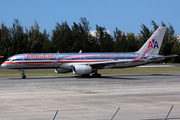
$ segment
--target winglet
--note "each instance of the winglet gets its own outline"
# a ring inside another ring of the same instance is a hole
[[[147,48],[145,52],[144,50],[144,53],[142,55],[139,59],[144,59],[145,56],[148,50]]]

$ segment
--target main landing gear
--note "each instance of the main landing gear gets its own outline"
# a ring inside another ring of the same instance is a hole
[[[97,68],[95,68],[94,73],[93,75],[92,73],[92,78],[100,78],[101,76],[101,74],[98,74],[98,72]],[[90,74],[84,74],[82,75],[80,76],[82,77],[91,77]]]
[[[22,73],[21,76],[22,74],[22,79],[26,79],[25,72],[25,70],[23,69],[18,70],[23,72]]]
[[[97,67],[95,70],[95,74],[92,74],[92,77],[95,78],[100,78],[101,76],[101,74],[98,74]]]

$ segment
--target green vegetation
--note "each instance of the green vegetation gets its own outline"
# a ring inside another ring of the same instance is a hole
[[[27,77],[30,76],[54,76],[65,75],[69,75],[73,73],[63,74],[58,74],[53,71],[55,70],[25,70],[25,73]],[[0,71],[0,77],[21,77],[21,73],[23,72],[16,70],[11,70],[9,71]]]
[[[166,73],[180,73],[180,67],[168,67],[166,68],[133,68],[117,69],[105,69],[99,70],[99,74],[100,73],[103,75],[121,74],[149,74]],[[55,76],[70,75],[74,75],[73,73],[63,74],[57,74],[53,71],[55,70],[26,70],[25,73],[27,77],[32,76]],[[0,71],[0,77],[21,77],[21,72],[17,70],[18,71],[13,70],[11,71]]]
[[[3,22],[0,26],[0,56],[4,56],[4,58],[0,60],[0,64],[4,61],[9,57],[16,54],[23,53],[55,53],[59,51],[60,53],[71,52],[79,52],[79,50],[83,50],[83,52],[133,52],[138,50],[152,34],[158,27],[158,26],[154,21],[150,21],[154,27],[154,30],[150,30],[143,24],[142,24],[140,32],[138,36],[135,36],[134,33],[129,33],[125,34],[124,32],[120,30],[116,27],[114,32],[114,36],[107,33],[106,28],[96,25],[96,29],[97,33],[95,37],[89,34],[90,28],[89,23],[86,18],[80,18],[80,23],[76,23],[74,22],[72,26],[69,26],[66,21],[61,23],[57,22],[51,36],[44,30],[41,34],[40,27],[36,21],[34,23],[29,29],[25,27],[21,26],[20,20],[15,19],[13,24],[11,28],[8,28]],[[160,52],[161,55],[168,55],[175,54],[179,55],[178,57],[169,58],[164,61],[166,62],[180,62],[180,46],[180,42],[176,39],[175,35],[175,31],[172,25],[169,23]],[[162,26],[166,26],[162,21]]]

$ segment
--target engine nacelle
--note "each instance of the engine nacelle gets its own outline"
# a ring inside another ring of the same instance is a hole
[[[72,72],[71,69],[67,69],[57,68],[56,70],[55,68],[55,73],[65,73]]]
[[[72,70],[74,74],[80,75],[84,75],[89,74],[92,72],[92,67],[87,65],[74,65],[73,67],[72,65]]]

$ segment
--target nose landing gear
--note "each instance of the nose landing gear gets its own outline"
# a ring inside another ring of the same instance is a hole
[[[25,70],[23,69],[18,70],[23,72],[22,73],[21,76],[22,74],[22,79],[26,79],[25,72]]]

